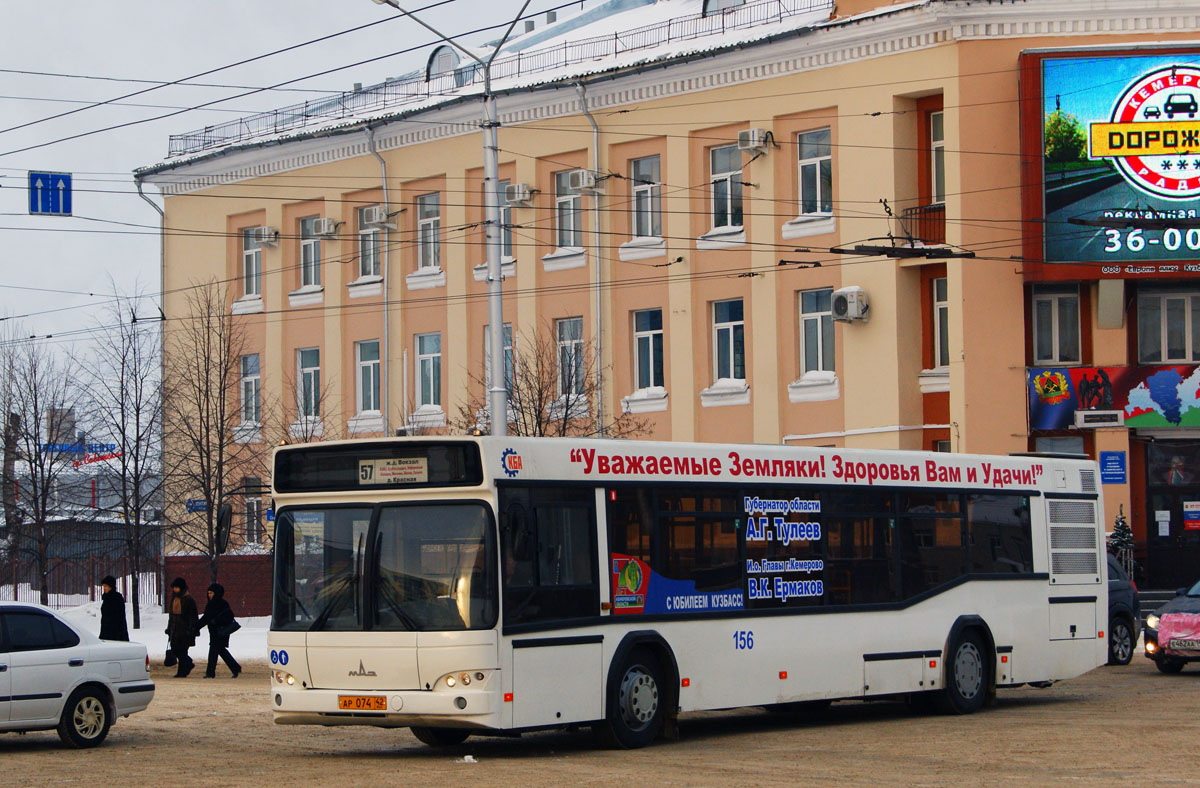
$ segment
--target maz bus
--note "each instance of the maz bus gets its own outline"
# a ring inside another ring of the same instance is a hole
[[[269,641],[274,719],[281,724],[407,726],[427,745],[456,744],[473,732],[509,732],[588,724],[610,745],[636,748],[675,731],[680,712],[760,705],[789,712],[838,700],[900,696],[953,713],[974,713],[1001,688],[1068,680],[1106,662],[1107,597],[1101,503],[1095,463],[1073,459],[602,440],[486,437],[379,439],[280,447],[274,456],[275,554],[273,616]]]

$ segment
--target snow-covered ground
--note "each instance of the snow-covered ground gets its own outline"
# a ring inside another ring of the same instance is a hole
[[[267,636],[269,628],[269,617],[238,618],[241,628],[231,637],[229,649],[238,662],[264,662],[268,659]],[[162,663],[167,647],[166,633],[167,615],[156,610],[152,611],[142,610],[140,629],[132,629],[132,616],[127,604],[126,617],[130,627],[130,640],[145,644],[152,660]],[[95,602],[78,607],[59,610],[59,614],[81,628],[95,633],[99,631],[100,602]],[[206,627],[197,639],[196,644],[189,652],[189,656],[202,668],[207,658],[208,648],[208,632]]]

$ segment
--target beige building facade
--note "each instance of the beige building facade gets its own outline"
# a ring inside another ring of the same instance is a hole
[[[1043,97],[1028,84],[1039,73],[1028,52],[1086,48],[1128,51],[1193,37],[1200,4],[1182,2],[1128,7],[1081,0],[814,4],[621,1],[535,27],[510,43],[497,62],[537,58],[570,42],[600,40],[597,24],[659,38],[656,43],[525,72],[517,64],[498,78],[500,185],[483,178],[478,75],[446,47],[434,52],[424,73],[355,93],[364,109],[322,114],[282,132],[261,117],[248,124],[269,138],[224,128],[172,138],[174,156],[137,174],[166,195],[164,304],[169,324],[184,308],[187,288],[212,278],[228,284],[230,305],[249,337],[242,408],[246,421],[281,427],[244,431],[248,439],[270,441],[451,430],[483,395],[487,349],[484,189],[506,190],[503,305],[518,356],[533,342],[554,343],[561,386],[578,386],[570,368],[583,353],[600,354],[589,420],[629,411],[647,422],[647,438],[992,453],[1045,449],[1128,452],[1127,479],[1104,487],[1110,523],[1120,507],[1133,520],[1145,550],[1149,505],[1137,479],[1137,431],[1127,427],[1034,429],[1029,396],[1032,369],[1134,364],[1136,307],[1104,308],[1113,293],[1085,266],[1057,273],[1043,253],[1043,142],[1027,130],[1042,128]],[[1035,355],[1047,314],[1036,306],[1064,286],[1063,327],[1074,312],[1082,353],[1045,364]],[[1185,277],[1154,276],[1161,288],[1186,288]]]

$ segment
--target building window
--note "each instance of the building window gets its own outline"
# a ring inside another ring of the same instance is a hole
[[[634,332],[636,379],[637,388],[662,387],[664,383],[663,364],[663,338],[662,309],[634,311]]]
[[[717,302],[713,303],[713,335],[715,370],[715,379],[726,379],[745,380],[744,329],[743,303],[741,299]]]
[[[505,191],[510,184],[510,180],[501,180],[497,186],[497,200],[500,211],[502,258],[513,258],[512,226],[512,208],[505,198]]]
[[[799,168],[798,173],[800,214],[832,214],[832,174],[831,133],[829,127],[799,134],[798,141]]]
[[[298,410],[300,418],[316,418],[320,416],[320,357],[319,348],[310,348],[297,350],[298,360]]]
[[[712,219],[714,228],[731,227],[741,227],[743,222],[742,205],[741,154],[736,145],[713,148],[710,152],[712,205]]]
[[[256,228],[242,230],[242,277],[245,296],[252,296],[261,295],[261,247],[257,237]]]
[[[933,338],[934,364],[937,369],[948,367],[950,358],[948,332],[948,312],[947,277],[932,278],[933,298],[932,332]]]
[[[563,396],[568,394],[581,395],[584,390],[584,366],[582,316],[556,320],[556,329],[558,356],[558,395]]]
[[[502,327],[503,342],[505,386],[510,398],[513,392],[514,372],[514,349],[512,327],[512,323],[504,323]],[[485,384],[490,390],[491,382],[491,340],[489,326],[484,326]]]
[[[632,187],[632,232],[634,237],[661,237],[661,201],[660,156],[652,156],[632,160],[630,164]]]
[[[932,203],[938,204],[945,202],[945,153],[944,130],[944,112],[937,111],[929,113],[930,129],[930,151]]]
[[[261,392],[260,359],[258,354],[251,354],[240,357],[241,377],[241,419],[244,424],[260,424],[261,418]]]
[[[309,217],[301,220],[301,286],[319,286],[321,282],[321,242],[315,231],[315,223],[318,217]]]
[[[947,453],[952,451],[950,440],[934,440],[931,449],[936,452]]]
[[[1138,296],[1138,355],[1140,363],[1161,363],[1185,361],[1200,361],[1200,294],[1173,292],[1169,293],[1143,293]]]
[[[418,389],[417,406],[441,406],[441,349],[440,332],[416,335],[416,354]]]
[[[373,340],[356,343],[358,394],[359,413],[376,413],[380,411],[380,344],[378,340]]]
[[[1078,363],[1080,359],[1079,290],[1075,285],[1062,286],[1034,286],[1032,299],[1033,319],[1034,363]]]
[[[556,243],[559,248],[582,247],[582,198],[579,191],[570,187],[569,178],[572,171],[555,172],[555,211]]]
[[[831,304],[833,288],[815,290],[802,292],[800,296],[801,325],[802,373],[822,371],[834,372],[834,335]]]
[[[438,192],[417,197],[418,245],[418,268],[423,269],[440,267],[440,198]]]
[[[358,213],[358,223],[359,277],[365,277],[380,276],[380,248],[381,232],[379,228],[366,226],[364,214],[367,208],[359,208]]]
[[[262,519],[261,480],[255,477],[243,477],[245,526],[245,542],[253,544],[259,544],[263,541],[264,531]]]

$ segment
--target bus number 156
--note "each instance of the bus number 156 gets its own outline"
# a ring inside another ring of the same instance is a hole
[[[748,650],[753,649],[754,645],[753,631],[745,630],[738,630],[733,633],[734,646],[735,650]]]

